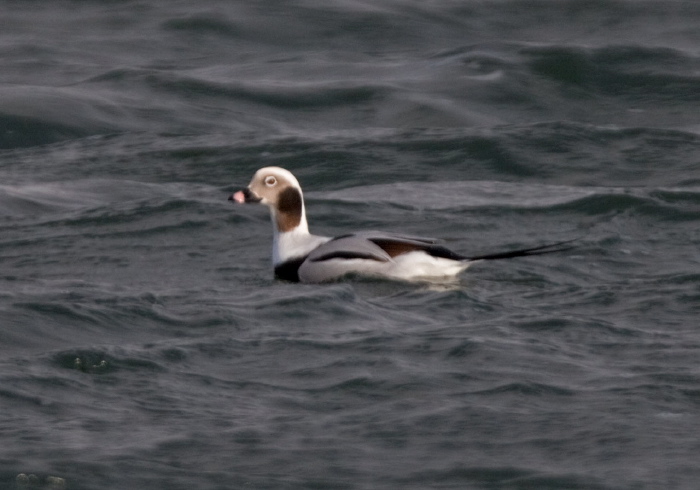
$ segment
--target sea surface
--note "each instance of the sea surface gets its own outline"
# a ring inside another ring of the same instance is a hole
[[[5,1],[0,9],[0,490],[447,489],[697,490],[700,486],[700,5],[696,0],[522,0],[54,1]],[[262,166],[285,166],[302,182],[311,231],[330,236],[368,228],[442,238],[456,252],[477,255],[576,238],[575,249],[557,254],[475,264],[451,286],[360,279],[316,286],[292,284],[272,278],[270,213],[263,207],[236,205],[226,200]]]

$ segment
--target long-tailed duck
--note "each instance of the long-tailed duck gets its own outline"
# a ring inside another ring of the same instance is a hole
[[[476,261],[506,259],[569,250],[569,241],[510,251],[476,256],[466,256],[458,254],[441,245],[434,239],[370,231],[342,235],[334,238],[310,234],[308,226],[302,190],[297,180],[291,172],[279,167],[265,167],[257,171],[248,187],[231,195],[228,199],[240,203],[261,203],[270,208],[273,225],[273,264],[276,277],[293,282],[316,283],[334,281],[353,274],[411,281],[445,279],[453,278]]]

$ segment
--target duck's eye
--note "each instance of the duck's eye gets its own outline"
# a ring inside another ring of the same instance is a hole
[[[265,185],[269,187],[276,185],[277,181],[277,179],[273,176],[267,176],[264,181]]]

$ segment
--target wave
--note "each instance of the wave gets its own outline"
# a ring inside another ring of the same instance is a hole
[[[217,196],[224,195],[221,190],[198,184],[173,183],[155,184],[130,180],[102,178],[88,178],[68,181],[6,185],[0,185],[0,211],[6,216],[43,216],[54,220],[56,215],[64,215],[71,212],[73,217],[82,215],[87,219],[95,210],[99,213],[106,212],[106,208],[113,208],[113,213],[120,214],[143,213],[145,204],[149,202],[158,207],[159,211],[177,209],[189,202],[199,200],[215,202]]]
[[[516,210],[549,209],[568,210],[586,214],[604,214],[612,210],[619,211],[632,208],[644,213],[654,213],[664,210],[670,211],[678,207],[691,219],[695,211],[687,210],[688,205],[700,205],[700,187],[676,188],[637,188],[586,186],[570,186],[492,181],[402,182],[388,184],[372,185],[327,192],[311,192],[306,194],[310,199],[357,203],[384,203],[416,210],[471,209],[512,209]]]
[[[595,49],[564,46],[547,46],[545,47],[525,47],[520,52],[529,59],[528,64],[534,73],[558,82],[601,94],[647,103],[658,103],[670,101],[683,102],[700,102],[700,77],[697,73],[698,58],[688,53],[668,48],[653,48],[638,46],[609,46]]]
[[[37,146],[64,140],[120,131],[127,127],[125,123],[129,116],[115,101],[87,91],[68,87],[15,86],[0,86],[0,98],[3,102],[0,106],[0,149]]]
[[[182,71],[130,68],[116,68],[84,81],[89,84],[120,83],[140,84],[162,95],[169,94],[183,99],[202,98],[252,103],[282,109],[294,109],[331,107],[339,105],[367,103],[382,97],[386,87],[363,80],[329,81],[325,80],[269,78],[264,80],[257,79],[253,76],[242,76],[241,72],[230,68]]]
[[[31,147],[95,135],[139,131],[182,134],[248,131],[276,132],[344,130],[351,127],[386,128],[415,128],[496,127],[507,122],[578,119],[583,106],[595,97],[597,110],[585,117],[594,122],[609,120],[628,127],[652,119],[661,126],[689,127],[695,120],[685,106],[679,106],[678,117],[655,117],[658,105],[694,104],[699,100],[700,86],[695,57],[681,51],[622,46],[596,49],[566,46],[533,46],[506,44],[494,46],[473,46],[424,55],[398,64],[387,61],[343,63],[318,59],[302,70],[300,60],[248,65],[197,67],[168,67],[114,66],[63,87],[10,86],[0,87],[0,149]],[[605,109],[612,100],[617,106],[614,116]]]
[[[203,14],[196,14],[185,16],[169,19],[163,22],[161,26],[165,31],[172,31],[178,33],[187,33],[198,36],[207,35],[211,35],[224,38],[232,38],[236,39],[241,37],[241,27],[229,20],[218,16]]]
[[[0,114],[0,150],[4,149],[35,146],[49,144],[54,142],[69,139],[80,138],[91,134],[87,130],[73,126],[54,122],[46,121],[32,117],[13,115]]]

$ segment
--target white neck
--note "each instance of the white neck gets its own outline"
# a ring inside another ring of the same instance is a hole
[[[289,231],[284,232],[280,231],[277,225],[276,209],[271,208],[271,214],[273,226],[273,265],[276,266],[290,259],[306,256],[314,249],[320,245],[330,240],[330,238],[310,234],[303,206],[301,219],[297,227]]]

